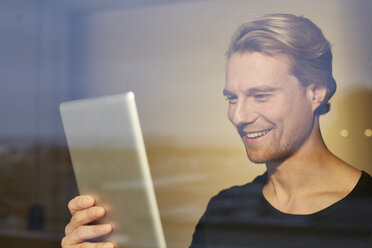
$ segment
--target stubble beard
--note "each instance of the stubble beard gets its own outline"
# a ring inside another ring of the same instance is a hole
[[[291,137],[285,144],[276,143],[265,146],[264,145],[255,147],[247,145],[243,140],[245,147],[247,156],[250,161],[254,163],[280,163],[288,158],[294,154],[302,144],[305,140],[303,139],[296,140],[295,137]]]
[[[282,148],[278,151],[279,150],[267,149],[257,149],[247,148],[246,146],[246,153],[249,160],[254,163],[265,163],[280,162],[291,156],[293,154],[293,150],[284,148]]]
[[[245,143],[243,134],[241,136],[245,145],[246,153],[250,161],[254,163],[280,163],[284,161],[295,154],[304,144],[311,134],[314,126],[314,117],[313,120],[308,122],[310,124],[307,126],[299,126],[299,128],[284,140],[278,139],[273,139],[265,142],[268,143],[249,145]]]

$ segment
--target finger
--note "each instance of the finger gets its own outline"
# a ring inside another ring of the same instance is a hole
[[[112,232],[112,226],[109,224],[101,224],[103,225],[82,226],[81,226],[77,228],[70,234],[64,237],[62,241],[65,246],[79,244],[87,240],[96,238],[107,235],[108,234]]]
[[[90,207],[94,205],[95,204],[95,200],[92,196],[88,195],[80,195],[82,196],[78,196],[73,199],[68,203],[68,207],[72,215],[76,212]]]
[[[72,233],[72,231],[80,226],[90,223],[97,220],[101,218],[105,215],[105,210],[104,208],[99,206],[95,206],[88,209],[83,210],[75,212],[75,213],[72,217],[70,223],[66,226],[65,231],[66,235],[68,235]]]
[[[61,246],[63,247],[61,248],[114,248],[116,247],[113,243],[109,242],[98,242],[94,243],[90,242],[86,242],[78,244],[72,245],[65,245],[62,240]]]

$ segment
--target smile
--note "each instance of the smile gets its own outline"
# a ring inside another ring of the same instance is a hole
[[[272,130],[273,129],[267,129],[267,130],[255,132],[247,133],[244,135],[248,138],[251,139],[257,138],[263,136]]]

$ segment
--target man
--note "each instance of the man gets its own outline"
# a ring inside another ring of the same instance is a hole
[[[196,227],[191,247],[322,247],[372,247],[372,178],[364,172],[361,172],[339,159],[328,150],[322,138],[319,126],[319,116],[329,111],[329,100],[336,90],[336,84],[332,74],[332,55],[329,42],[325,39],[320,29],[308,19],[291,15],[276,14],[257,19],[241,26],[233,39],[227,54],[228,60],[226,84],[223,92],[229,102],[228,117],[242,137],[248,157],[252,161],[258,163],[266,163],[267,172],[247,185],[233,187],[220,193],[211,200],[205,213]]]
[[[332,74],[332,55],[329,42],[325,39],[320,29],[308,19],[285,14],[272,14],[242,25],[233,39],[227,54],[228,60],[226,84],[223,92],[229,102],[228,117],[242,137],[248,157],[253,162],[266,164],[267,172],[250,183],[242,186],[236,186],[221,192],[210,200],[206,211],[196,227],[191,247],[317,247],[371,247],[372,197],[372,179],[368,174],[359,171],[336,157],[327,149],[322,138],[319,126],[319,116],[329,111],[329,100],[336,90],[336,84]],[[78,247],[81,243],[89,247],[114,247],[110,242],[95,244],[86,242],[86,240],[112,232],[111,225],[85,225],[104,216],[104,208],[94,206],[94,198],[87,196],[81,196],[72,200],[68,205],[73,216],[66,228],[66,236],[62,241],[62,247]]]

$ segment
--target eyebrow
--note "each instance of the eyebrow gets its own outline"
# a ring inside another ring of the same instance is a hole
[[[226,89],[223,90],[223,95],[225,96],[229,96],[234,95],[234,94]]]
[[[262,87],[257,87],[251,88],[246,91],[247,94],[250,95],[257,93],[269,92],[273,92],[279,90],[279,88],[272,87],[268,86],[260,86]],[[223,90],[223,95],[226,96],[227,96],[236,95],[230,91],[226,89]]]
[[[265,92],[273,92],[278,90],[278,88],[267,86],[260,86],[262,87],[258,87],[252,88],[248,90],[247,91],[248,94],[260,93]]]

